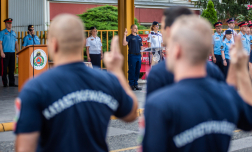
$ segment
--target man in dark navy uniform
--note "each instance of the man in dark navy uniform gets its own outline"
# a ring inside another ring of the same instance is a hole
[[[166,66],[174,75],[175,84],[163,88],[151,94],[148,98],[146,102],[144,114],[145,118],[145,133],[143,141],[143,152],[151,152],[155,151],[160,152],[228,152],[230,141],[234,130],[237,128],[247,131],[252,131],[252,87],[247,68],[248,56],[242,46],[241,37],[235,37],[235,46],[231,51],[231,63],[235,69],[238,82],[239,94],[234,87],[229,86],[225,83],[217,81],[207,76],[206,67],[206,60],[212,48],[212,27],[207,20],[200,18],[195,15],[179,17],[172,26],[169,41],[169,46],[166,52],[170,54],[166,60]]]
[[[29,152],[33,151],[42,152],[78,152],[82,151],[93,152],[108,152],[108,148],[105,140],[106,138],[108,124],[112,114],[126,122],[130,122],[136,120],[138,103],[136,97],[129,86],[122,71],[123,57],[119,50],[118,37],[113,38],[111,45],[111,52],[105,54],[104,62],[107,68],[110,73],[102,71],[98,69],[92,69],[85,66],[81,53],[85,45],[84,26],[80,19],[73,15],[63,14],[54,18],[50,26],[48,37],[48,50],[50,55],[53,59],[55,66],[54,68],[27,82],[15,102],[17,114],[15,119],[16,123],[14,131],[16,135],[16,151]]]
[[[138,29],[137,25],[133,24],[131,27],[131,33],[128,37],[127,34],[127,29],[125,29],[123,43],[124,46],[128,45],[129,48],[128,53],[128,69],[129,67],[128,76],[129,84],[132,90],[143,90],[139,87],[138,86],[138,81],[140,73],[141,65],[141,55],[140,50],[142,50],[142,38],[138,35],[137,34]]]
[[[170,85],[174,83],[174,77],[172,73],[166,69],[165,61],[163,61],[157,64],[158,65],[153,66],[147,78],[147,96],[153,92],[165,86]],[[163,40],[164,45],[168,46],[167,41],[166,41],[170,36],[170,29],[173,23],[176,19],[177,18],[182,15],[190,15],[194,14],[187,8],[183,7],[173,7],[165,10],[162,18],[161,29]],[[217,66],[210,62],[207,62],[206,64],[208,77],[209,76],[219,81],[225,81],[224,77],[222,73]]]
[[[15,85],[15,79],[14,75],[15,65],[15,48],[18,53],[19,49],[17,40],[16,35],[16,34],[12,29],[11,31],[13,18],[9,18],[4,20],[6,28],[0,32],[0,44],[1,62],[1,67],[2,65],[1,71],[3,86],[6,87],[8,86],[7,73],[7,68],[9,68],[8,79],[9,77],[9,86],[12,87],[17,87],[17,85]]]

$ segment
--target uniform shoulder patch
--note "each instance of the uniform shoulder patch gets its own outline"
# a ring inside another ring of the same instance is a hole
[[[250,42],[252,43],[252,39]]]
[[[150,40],[150,37],[148,37],[147,40]]]
[[[225,47],[222,45],[221,48],[222,49]]]

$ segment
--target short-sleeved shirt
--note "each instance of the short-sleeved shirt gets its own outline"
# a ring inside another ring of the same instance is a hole
[[[250,38],[246,33],[244,34],[241,32],[238,34],[241,35],[241,38],[244,49],[246,50],[248,55],[250,54],[250,48],[251,50],[250,45]]]
[[[234,43],[230,40],[232,39],[228,40],[225,38],[225,40],[223,42],[223,46],[224,46],[222,50],[220,51],[224,51],[225,57],[226,59],[230,59],[230,55],[229,54],[230,46]]]
[[[89,47],[89,54],[101,54],[101,49],[102,45],[101,40],[99,37],[95,37],[91,36],[87,38],[86,41],[86,46]]]
[[[165,61],[163,61],[157,64],[158,65],[153,66],[147,78],[147,97],[153,92],[165,86],[172,85],[174,82],[174,77],[173,73],[172,73],[166,69]],[[218,67],[214,64],[212,62],[208,61],[206,65],[207,71],[207,75],[212,78],[216,80],[221,82],[225,82],[225,79],[222,73]]]
[[[195,152],[193,151],[202,152],[227,152],[233,131],[237,128],[247,131],[252,131],[252,107],[243,101],[234,88],[224,83],[215,81],[211,78],[205,78],[197,78],[185,79],[163,89],[150,95],[146,102],[144,114],[145,118],[145,133],[143,141],[143,152],[151,152],[155,151],[160,152],[166,151],[167,152]]]
[[[217,55],[221,55],[221,48],[223,45],[222,40],[223,42],[223,37],[224,35],[223,34],[219,35],[216,31],[212,37],[212,42],[214,49],[214,54]]]
[[[143,47],[142,42],[142,38],[138,35],[134,36],[136,35],[131,34],[130,35],[126,37],[126,40],[128,43],[129,50],[127,51],[130,53],[140,53],[141,47],[142,45]]]
[[[3,52],[15,52],[15,44],[17,40],[16,35],[16,34],[12,29],[10,33],[7,29],[5,29],[1,31],[0,34],[0,41],[2,41]]]
[[[231,30],[233,34],[232,33],[232,37],[231,40],[233,44],[234,42],[234,36],[238,35],[236,34],[238,33],[234,30],[230,28],[226,29],[229,30]],[[225,35],[226,30],[225,32],[224,30],[223,35]]]
[[[252,45],[252,35],[249,35],[250,39],[250,45]]]
[[[59,66],[52,69],[29,81],[24,87],[16,100],[17,114],[15,120],[17,120],[15,134],[35,132],[40,132],[40,137],[37,149],[37,152],[60,151],[60,152],[81,151],[108,151],[108,148],[105,142],[108,124],[112,114],[119,118],[127,116],[131,111],[133,104],[133,100],[126,93],[120,84],[117,78],[112,74],[96,69],[92,69],[85,66],[83,62],[77,62]]]
[[[150,31],[152,32],[148,35],[147,42],[151,43],[151,47],[161,47],[161,43],[163,43],[162,34],[160,32],[156,33],[154,31]]]
[[[34,45],[32,44],[36,45],[39,45],[40,43],[40,38],[39,40],[38,36],[34,35],[34,40],[33,42],[33,38],[30,34],[28,35],[25,37],[24,36],[23,43],[24,48],[25,46]]]

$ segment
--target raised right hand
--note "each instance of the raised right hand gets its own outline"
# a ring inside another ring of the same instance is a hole
[[[88,62],[91,62],[91,58],[89,56],[88,58]]]
[[[124,35],[127,35],[128,34],[127,29],[126,27],[125,30]]]

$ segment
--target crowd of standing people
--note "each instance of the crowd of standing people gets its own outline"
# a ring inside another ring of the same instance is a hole
[[[162,45],[166,46],[167,58],[151,68],[147,81],[147,93],[144,112],[144,116],[141,120],[143,132],[140,151],[149,152],[174,152],[178,151],[183,152],[210,152],[214,151],[227,152],[234,129],[239,128],[247,131],[252,130],[252,86],[248,69],[249,53],[250,49],[247,45],[248,41],[246,33],[247,26],[245,22],[240,24],[241,30],[240,34],[235,35],[232,28],[221,34],[221,22],[215,24],[217,33],[213,35],[210,23],[204,19],[200,18],[192,13],[189,9],[182,7],[172,7],[164,10],[161,22],[161,33],[152,33],[150,37],[155,38],[162,34]],[[16,112],[14,133],[16,134],[15,151],[20,152],[36,151],[43,152],[58,151],[63,152],[74,151],[107,152],[106,134],[111,114],[126,122],[133,122],[137,117],[138,101],[132,90],[140,90],[137,83],[141,61],[142,39],[137,33],[137,26],[132,24],[130,36],[125,30],[123,41],[123,45],[129,45],[129,85],[124,75],[122,69],[124,59],[120,51],[119,42],[117,35],[112,39],[110,52],[104,53],[104,63],[108,72],[89,68],[85,66],[80,55],[85,45],[89,48],[89,60],[94,61],[102,58],[101,47],[95,26],[91,30],[91,35],[86,42],[84,32],[84,25],[78,17],[68,14],[61,14],[53,19],[48,34],[48,48],[49,54],[53,59],[55,67],[47,71],[26,83],[19,95],[15,100]],[[222,67],[230,65],[224,77]],[[214,63],[207,61],[212,51]],[[93,49],[92,44],[97,44],[97,48]]]

